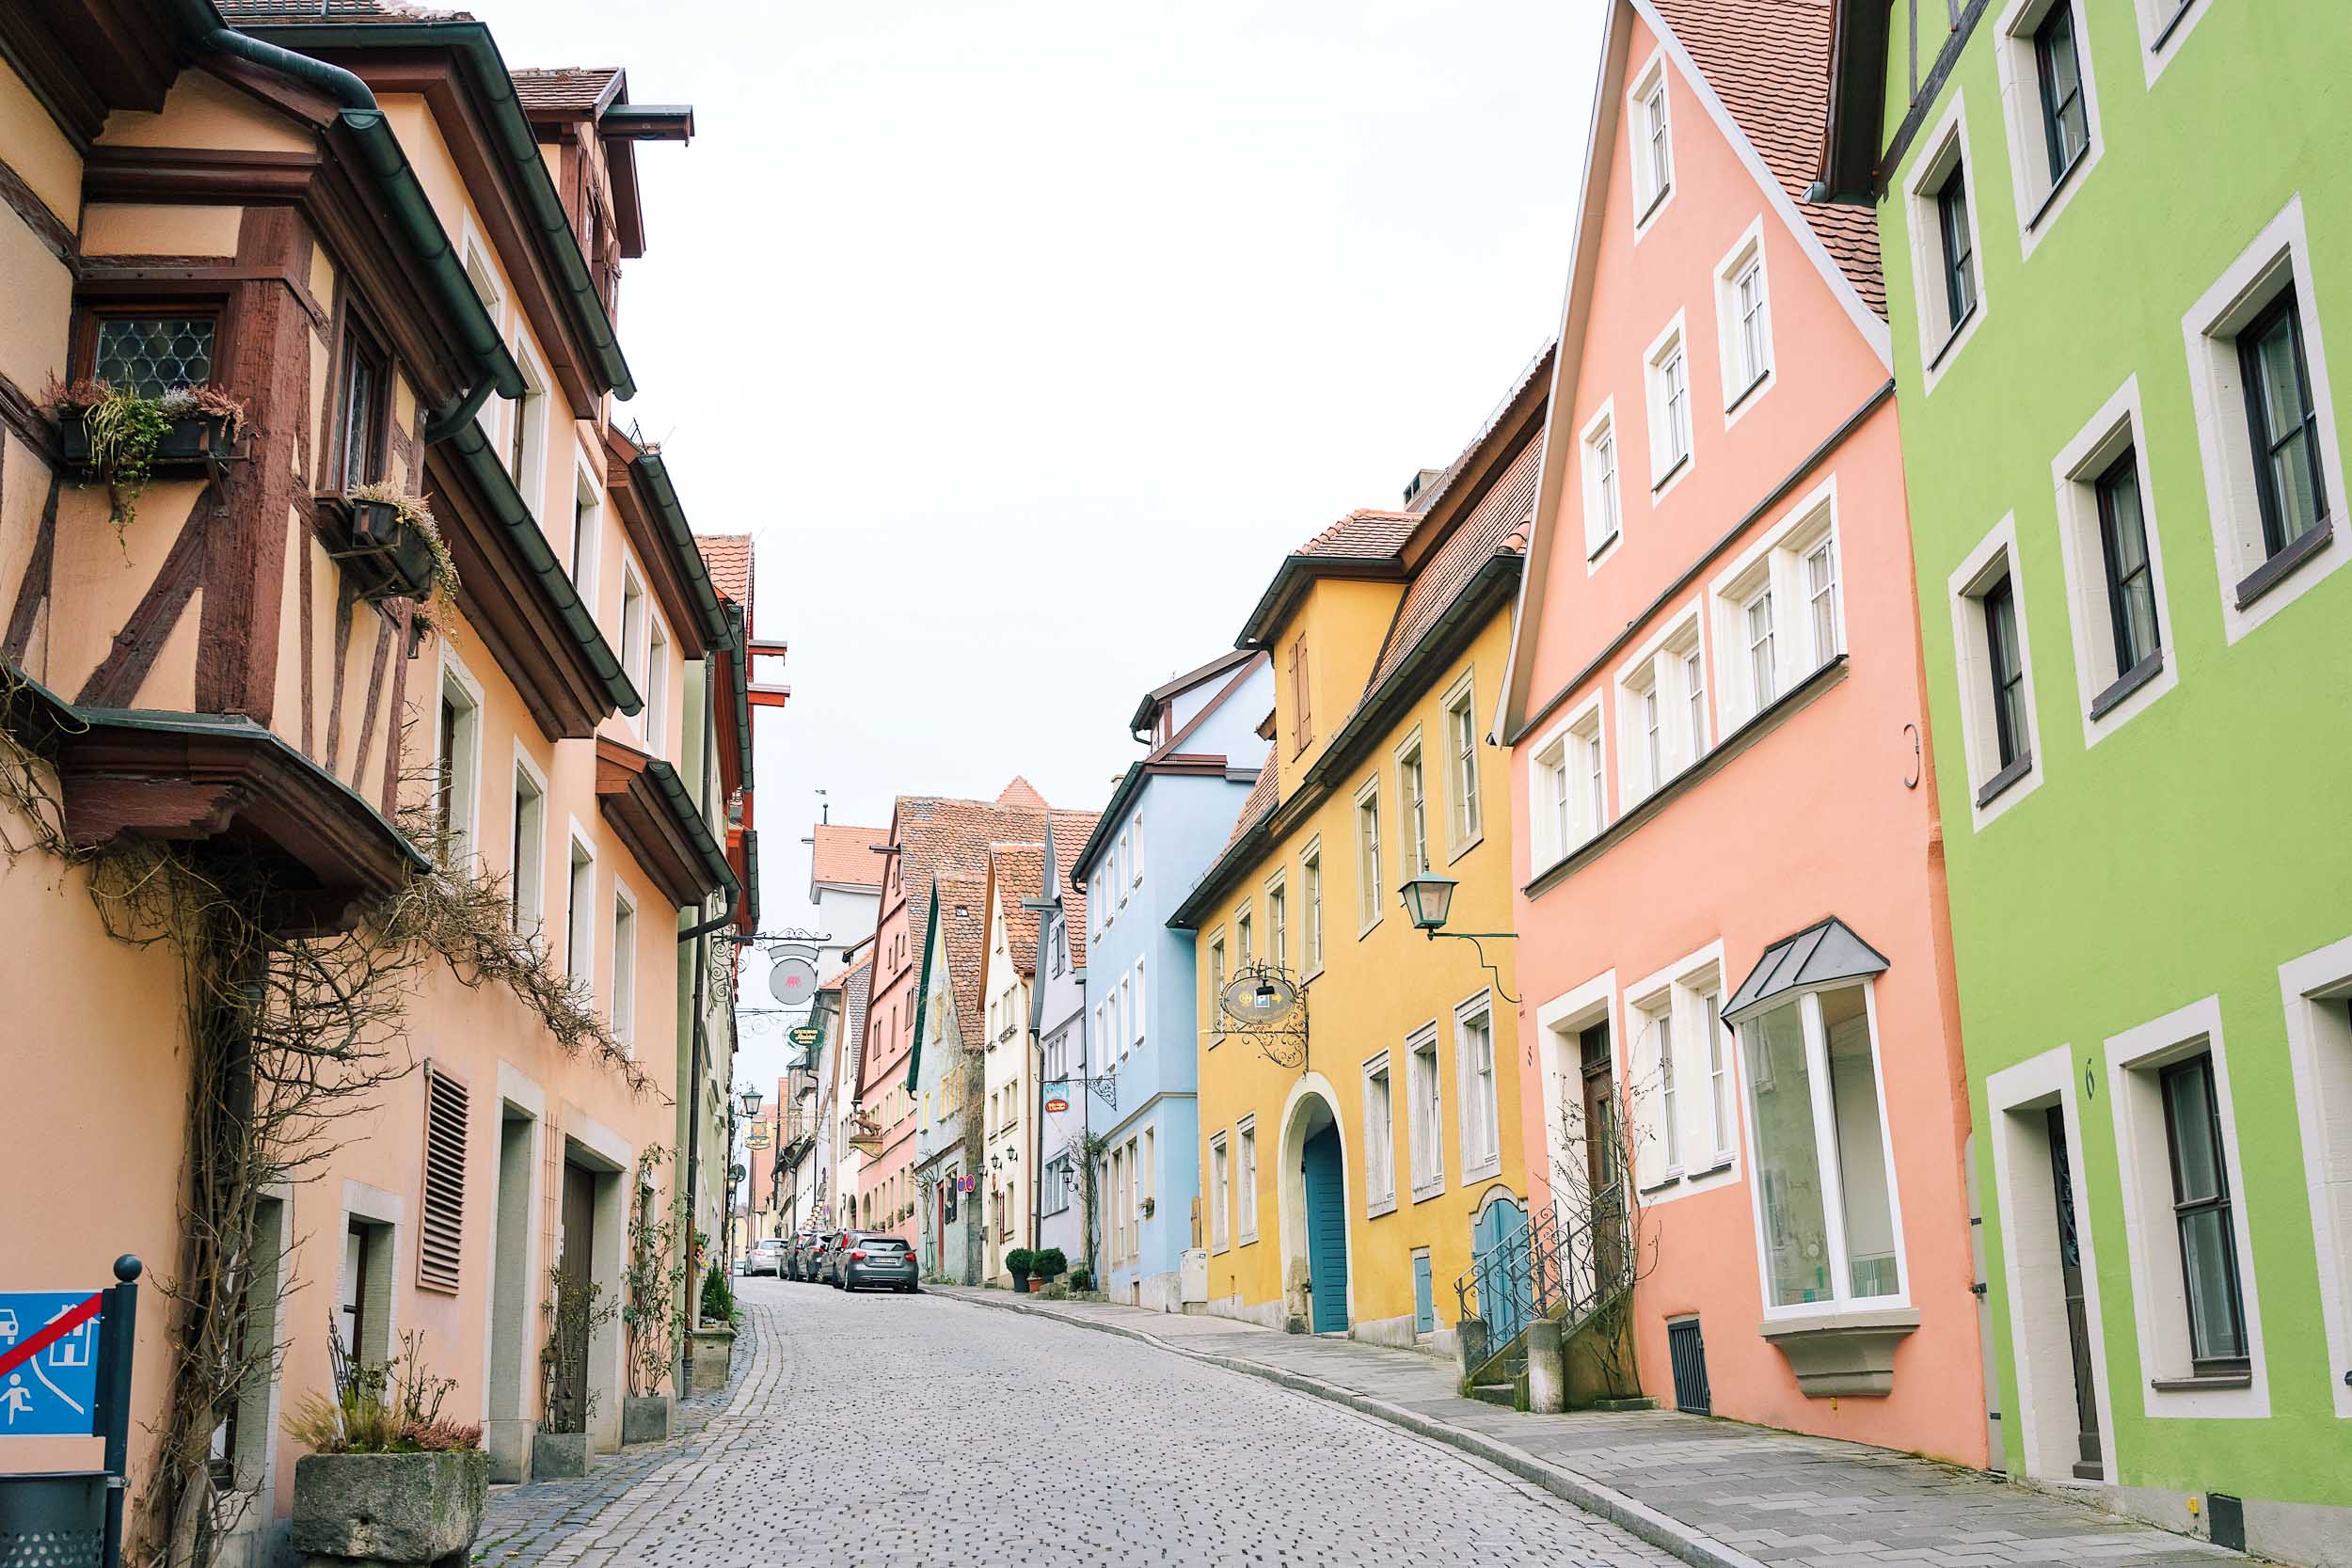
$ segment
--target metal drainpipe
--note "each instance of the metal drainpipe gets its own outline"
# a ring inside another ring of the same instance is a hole
[[[705,1038],[704,1017],[707,952],[698,950],[692,957],[694,974],[691,1024],[691,1047],[687,1085],[689,1128],[686,1196],[690,1253],[698,1192],[700,1119]],[[703,776],[707,790],[713,760],[713,706],[709,682],[706,679],[703,750]],[[692,927],[679,935],[680,945],[701,938],[734,920],[741,898],[739,891],[723,915]],[[687,1319],[691,1325],[698,1320],[701,1281],[698,1275],[688,1280],[689,1301]],[[681,1346],[680,1393],[691,1392],[691,1338]]]

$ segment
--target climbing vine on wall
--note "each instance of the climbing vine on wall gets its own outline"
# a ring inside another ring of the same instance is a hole
[[[209,1568],[254,1499],[252,1476],[215,1474],[214,1441],[249,1386],[272,1374],[286,1347],[276,1336],[294,1270],[277,1269],[274,1295],[256,1287],[268,1273],[256,1222],[262,1201],[304,1180],[362,1128],[351,1118],[376,1106],[386,1087],[413,1069],[405,1017],[421,983],[444,971],[469,989],[496,985],[516,996],[565,1052],[596,1057],[639,1094],[655,1085],[595,1010],[592,997],[556,971],[541,937],[515,933],[504,880],[472,870],[434,817],[425,779],[410,780],[396,824],[428,863],[359,910],[349,930],[290,936],[272,916],[289,893],[267,862],[219,843],[167,844],[127,838],[91,848],[72,842],[54,768],[27,741],[34,698],[20,675],[0,665],[0,856],[11,864],[37,853],[83,879],[103,930],[118,942],[167,949],[178,960],[190,1066],[179,1254],[154,1273],[172,1354],[166,1408],[153,1431],[157,1449],[134,1526],[133,1560],[167,1568]]]

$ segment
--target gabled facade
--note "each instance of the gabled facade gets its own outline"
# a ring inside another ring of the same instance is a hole
[[[621,253],[634,254],[634,141],[682,135],[691,114],[526,117],[485,27],[353,2],[323,19],[293,7],[74,3],[11,11],[0,30],[0,143],[12,309],[0,340],[0,725],[58,808],[71,848],[105,857],[161,844],[231,888],[256,927],[289,943],[352,930],[427,875],[497,884],[540,973],[588,996],[612,1054],[568,1050],[511,989],[429,964],[404,1003],[397,1041],[420,1069],[373,1089],[360,1136],[211,1226],[186,1221],[191,1010],[171,944],[125,948],[87,901],[88,868],[0,870],[0,923],[14,934],[0,973],[37,1010],[21,1024],[98,1043],[36,1065],[43,1132],[8,1145],[9,1190],[50,1194],[14,1243],[91,1280],[126,1250],[161,1274],[203,1276],[210,1263],[250,1283],[251,1341],[286,1347],[239,1380],[216,1470],[172,1484],[216,1487],[235,1561],[278,1552],[294,1474],[278,1415],[330,1382],[326,1322],[359,1359],[382,1362],[412,1328],[453,1387],[444,1414],[482,1423],[499,1479],[528,1475],[536,1428],[578,1422],[599,1450],[617,1447],[625,1344],[616,1326],[570,1346],[577,1385],[551,1392],[540,1374],[548,1278],[617,1289],[639,1156],[675,1140],[671,1100],[696,1103],[686,1037],[721,1085],[732,1046],[732,969],[716,934],[749,910],[723,841],[734,780],[711,762],[724,680],[707,670],[732,638],[656,453],[635,450],[622,469],[657,492],[634,522],[612,498],[611,400],[634,390],[609,317]],[[165,463],[136,499],[92,483],[46,385],[99,380],[145,398],[208,388],[244,407],[220,460]],[[380,555],[357,547],[351,490],[375,481],[430,499],[457,585],[431,620]],[[143,1498],[173,1382],[163,1313],[139,1351],[132,1496]],[[87,1182],[56,1182],[98,1118],[133,1152]],[[662,1164],[658,1203],[694,1168]]]
[[[1094,1104],[1086,1072],[1086,893],[1071,874],[1086,840],[1074,824],[1048,824],[1041,886],[1034,896],[1037,940],[1028,1029],[1036,1047],[1040,1096],[1034,1157],[1038,1163],[1032,1197],[1038,1248],[1059,1248],[1073,1268],[1085,1266],[1094,1250],[1086,1189],[1086,1139]]]
[[[2346,32],[2341,8],[2306,0],[2019,0],[1971,7],[1956,20],[1884,1],[1840,5],[1823,186],[1883,240],[1910,497],[1909,521],[1960,984],[2007,1468],[2042,1483],[2096,1485],[2115,1506],[2181,1528],[2296,1562],[2352,1561],[2352,921],[2342,895],[2352,857],[2333,786],[2345,752],[2332,718],[2352,677],[2345,415],[2330,390],[2352,339],[2352,196],[2341,175]]]
[[[1114,1300],[1174,1312],[1183,1307],[1183,1255],[1201,1244],[1194,1212],[1200,1194],[1196,1098],[1198,1063],[1192,943],[1164,924],[1224,840],[1267,750],[1255,729],[1270,699],[1271,678],[1264,658],[1246,650],[1221,657],[1145,696],[1129,726],[1152,750],[1127,769],[1068,870],[1069,885],[1087,890],[1085,1072],[1091,1084],[1108,1088],[1083,1114],[1103,1146],[1092,1174],[1100,1219],[1091,1267],[1099,1286]]]
[[[822,939],[818,943],[817,966],[820,975],[831,975],[847,963],[846,956],[874,932],[879,912],[884,863],[877,849],[888,840],[886,829],[826,822],[815,825],[808,839],[811,864],[806,896],[815,911],[813,927]]]
[[[927,928],[929,946],[914,988],[917,1037],[908,1082],[914,1106],[913,1152],[903,1208],[867,1208],[871,1229],[912,1228],[923,1277],[961,1285],[979,1284],[986,1278],[986,1210],[980,1196],[982,1071],[977,999],[987,925],[986,881],[942,875],[933,880]]]
[[[1563,1236],[1593,1231],[1631,1279],[1629,1327],[1641,1392],[1680,1407],[1983,1464],[1987,1442],[1963,1169],[1966,1108],[1953,1091],[1959,1060],[1929,736],[1914,633],[1899,448],[1870,232],[1844,212],[1804,203],[1828,47],[1827,12],[1798,7],[1759,29],[1740,9],[1695,0],[1617,0],[1611,11],[1512,685],[1502,714],[1521,852],[1516,925],[1540,1092],[1524,1105],[1539,1195]],[[1852,962],[1800,968],[1806,955],[1850,950]]]
[[[1418,876],[1451,881],[1456,930],[1507,931],[1511,868],[1502,752],[1485,737],[1508,653],[1508,626],[1536,480],[1549,351],[1509,391],[1488,427],[1403,510],[1352,513],[1284,561],[1239,641],[1272,660],[1271,750],[1228,840],[1168,922],[1195,940],[1200,1053],[1200,1143],[1208,1311],[1294,1328],[1443,1350],[1457,1327],[1461,1281],[1476,1255],[1524,1230],[1528,1190],[1510,943],[1473,943],[1427,938],[1408,921],[1399,889]],[[1260,996],[1279,1005],[1294,987],[1297,1001],[1268,1024],[1243,1018]]]
[[[1010,1285],[1009,1253],[1036,1247],[1032,1185],[1037,1170],[1038,1082],[1030,1025],[1035,978],[1037,914],[1024,905],[1044,879],[1044,845],[992,845],[984,895],[989,934],[978,987],[982,1013],[983,1159],[987,1167],[983,1278]]]

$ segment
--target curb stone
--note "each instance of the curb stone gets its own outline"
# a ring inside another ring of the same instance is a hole
[[[1489,1463],[1586,1512],[1606,1520],[1695,1568],[1771,1568],[1767,1564],[1580,1472],[1536,1458],[1510,1445],[1324,1380],[1242,1357],[1217,1354],[1176,1344],[1140,1329],[1068,1315],[1013,1298],[996,1300],[978,1292],[935,1290],[928,1291],[944,1299],[1028,1315],[1135,1340],[1172,1354],[1340,1404]]]

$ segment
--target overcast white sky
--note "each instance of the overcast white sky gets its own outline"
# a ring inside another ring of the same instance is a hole
[[[1600,0],[470,0],[513,66],[625,65],[632,102],[691,102],[695,142],[640,149],[649,253],[625,273],[618,328],[642,391],[623,411],[661,442],[693,526],[757,534],[756,634],[789,640],[790,706],[760,715],[756,762],[765,929],[801,923],[819,787],[836,819],[885,823],[896,793],[991,795],[1021,772],[1058,805],[1098,807],[1136,750],[1123,726],[1141,690],[1227,648],[1280,556],[1352,506],[1394,504],[1416,468],[1449,462],[1557,325],[1597,43]],[[764,1044],[744,1075],[774,1082]]]

